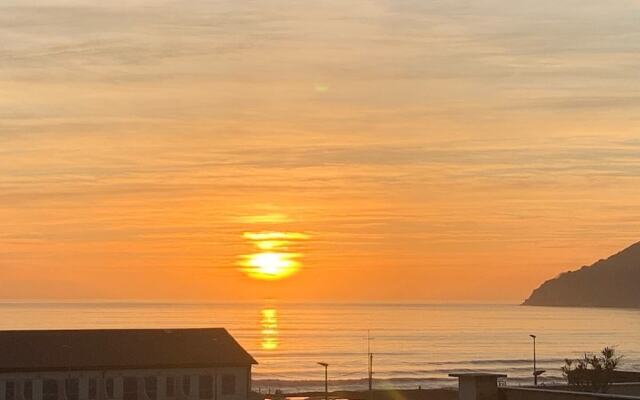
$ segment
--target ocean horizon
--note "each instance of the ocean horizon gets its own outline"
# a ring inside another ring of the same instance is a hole
[[[290,392],[324,389],[324,373],[316,362],[329,362],[329,390],[350,389],[359,390],[367,388],[367,354],[369,346],[373,354],[374,388],[424,388],[455,387],[457,380],[447,377],[450,372],[475,371],[500,372],[508,375],[509,385],[531,384],[532,346],[529,334],[537,334],[537,368],[547,370],[540,382],[547,384],[562,381],[561,367],[565,358],[576,358],[587,352],[596,352],[606,346],[614,346],[624,357],[620,369],[640,371],[640,309],[535,307],[508,304],[420,303],[379,302],[369,303],[345,302],[323,302],[301,303],[269,300],[246,302],[156,301],[72,301],[6,300],[0,303],[0,329],[73,329],[215,327],[225,327],[260,363],[253,369],[253,389],[264,392],[279,390]]]

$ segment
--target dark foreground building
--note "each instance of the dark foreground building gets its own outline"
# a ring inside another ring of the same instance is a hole
[[[62,330],[34,331],[0,331],[0,400],[247,400],[251,389],[251,368],[256,362],[234,339],[225,329],[220,328],[206,329],[166,329]]]

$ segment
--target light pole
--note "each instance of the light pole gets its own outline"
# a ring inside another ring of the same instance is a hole
[[[318,365],[320,365],[324,367],[325,371],[325,400],[328,400],[328,363],[322,362],[318,362]]]
[[[537,380],[538,376],[536,364],[536,335],[532,334],[528,335],[533,339],[533,370],[534,382],[534,386],[537,386]]]

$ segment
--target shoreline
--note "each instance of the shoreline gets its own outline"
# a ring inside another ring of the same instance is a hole
[[[368,390],[342,390],[332,391],[328,393],[328,398],[334,400],[343,399],[352,400],[457,400],[458,389],[450,388],[428,388],[426,389],[374,389],[372,392],[373,398]],[[325,393],[322,391],[312,391],[308,392],[282,393],[275,394],[253,393],[252,400],[281,399],[310,400],[325,400]]]

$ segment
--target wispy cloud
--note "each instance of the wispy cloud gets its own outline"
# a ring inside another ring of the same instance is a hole
[[[0,261],[4,282],[24,282],[28,274],[59,268],[73,282],[59,283],[77,288],[94,281],[90,272],[103,271],[104,282],[117,281],[139,295],[147,295],[145,271],[158,270],[163,293],[176,293],[174,281],[210,297],[206,281],[219,279],[236,288],[238,254],[247,254],[241,231],[270,232],[277,226],[285,236],[264,238],[264,246],[282,246],[288,232],[310,232],[314,240],[305,241],[307,270],[295,278],[309,285],[366,278],[382,291],[390,275],[408,285],[442,285],[464,276],[500,279],[509,274],[523,278],[504,297],[516,299],[547,275],[589,261],[636,239],[640,197],[639,86],[640,51],[639,2],[486,0],[477,2],[399,0],[298,2],[292,1],[136,1],[120,4],[78,0],[7,0],[0,5],[0,217]],[[140,274],[127,282],[112,271]],[[246,297],[264,289],[247,284]],[[301,297],[309,295],[289,285],[287,290]],[[377,295],[358,288],[352,296]],[[106,282],[99,293],[110,293]]]

